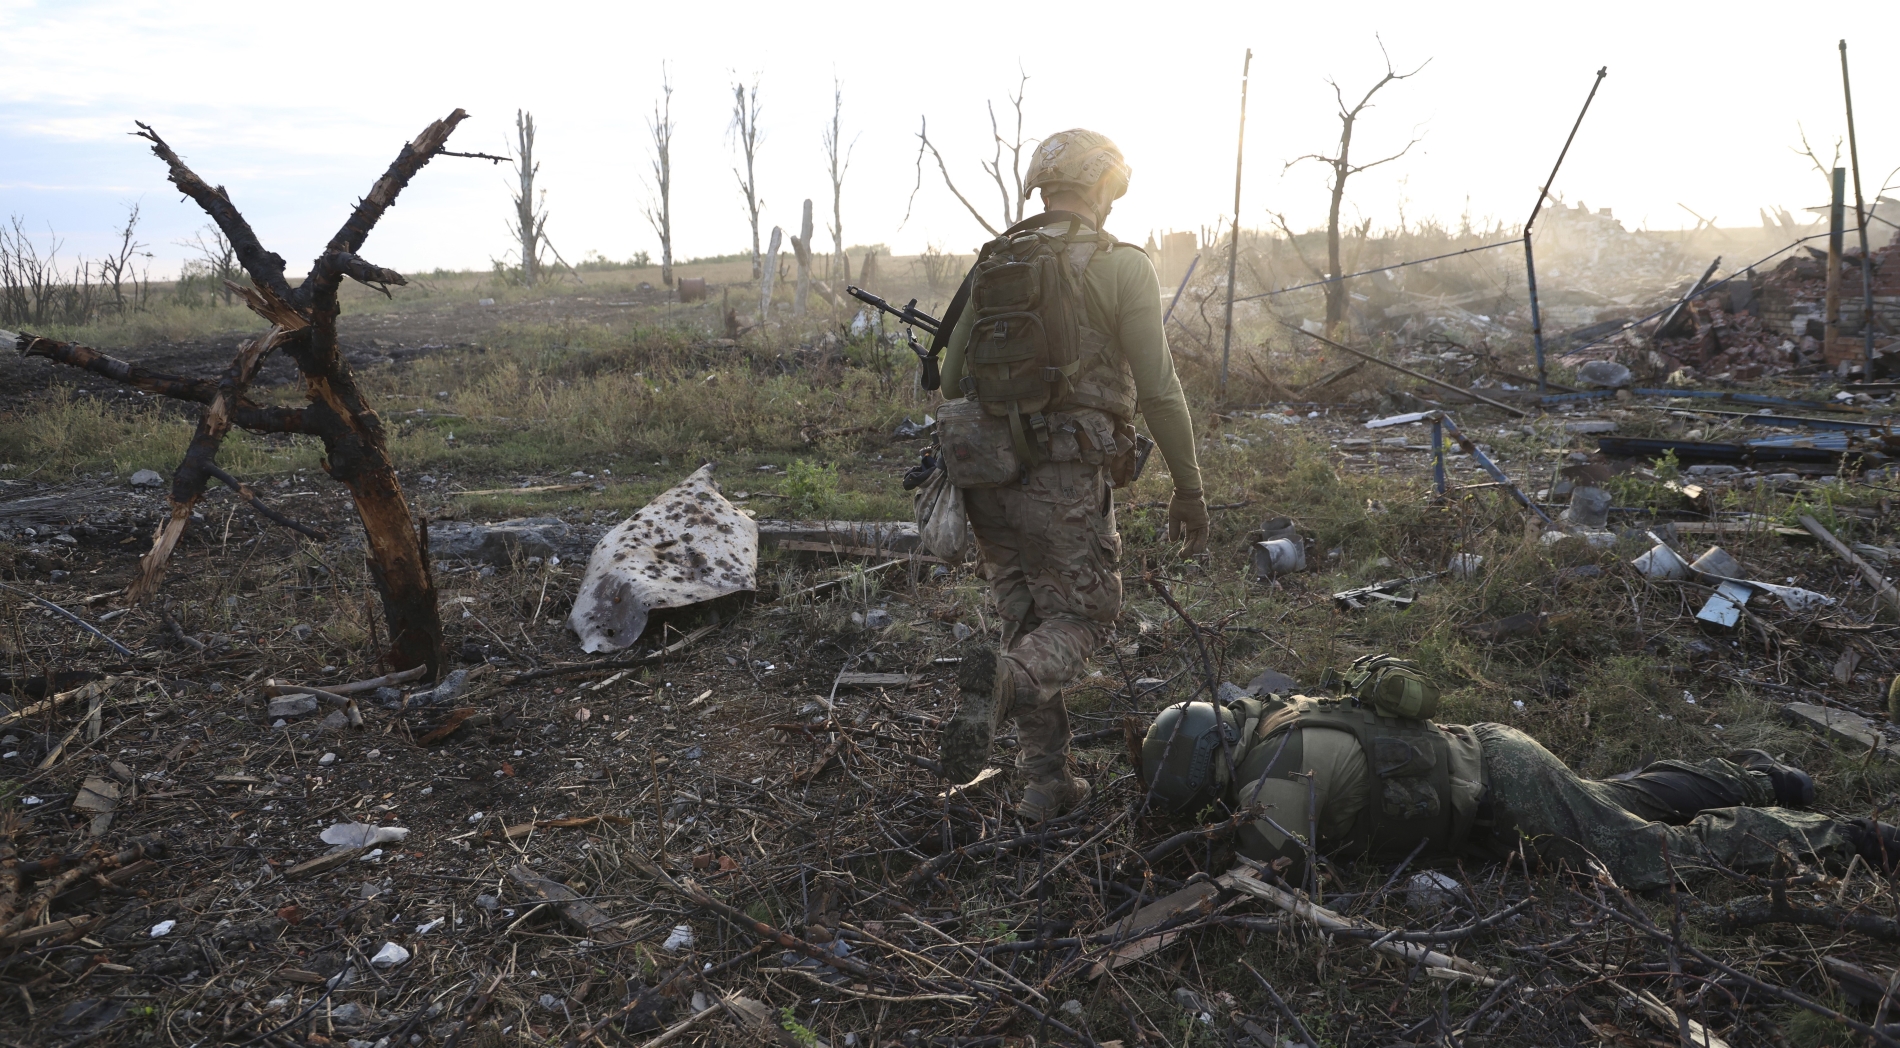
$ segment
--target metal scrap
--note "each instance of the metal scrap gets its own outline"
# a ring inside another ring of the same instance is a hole
[[[628,648],[642,635],[651,610],[685,606],[756,588],[758,526],[720,495],[707,464],[609,532],[594,548],[568,623],[579,636],[583,650],[590,653]]]

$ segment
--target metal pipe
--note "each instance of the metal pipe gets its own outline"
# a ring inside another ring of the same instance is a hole
[[[1837,167],[1832,170],[1830,216],[1824,318],[1824,360],[1835,351],[1839,335],[1840,307],[1840,265],[1844,250],[1844,202],[1846,169]]]
[[[1216,401],[1224,405],[1228,380],[1233,328],[1233,312],[1240,233],[1240,212],[1247,96],[1251,62],[1251,49],[1247,48],[1244,62],[1240,104],[1239,131],[1237,145],[1235,195],[1230,250],[1229,270],[1227,280],[1222,363]]]
[[[1863,283],[1862,329],[1865,357],[1862,379],[1867,382],[1873,380],[1874,338],[1874,311],[1871,255],[1867,235],[1867,211],[1863,198],[1851,96],[1846,41],[1841,38],[1839,45],[1844,97],[1857,215],[1857,221]]]
[[[1442,415],[1434,415],[1431,420],[1431,429],[1433,448],[1434,480],[1437,494],[1444,495],[1447,489],[1447,479],[1445,459],[1445,450],[1442,425]]]
[[[1191,261],[1177,289],[1176,294],[1171,301],[1164,315],[1164,328],[1170,319],[1173,310],[1178,302],[1194,272],[1200,257],[1198,253]]]
[[[1523,235],[1527,268],[1527,284],[1529,292],[1533,335],[1540,394],[1547,393],[1547,380],[1545,354],[1535,276],[1532,237],[1534,223],[1589,107],[1602,81],[1607,75],[1607,65],[1598,70],[1591,89],[1525,225]]]
[[[1535,271],[1531,228],[1527,223],[1523,237],[1523,242],[1527,272],[1527,282],[1535,357],[1536,374],[1538,382],[1538,391],[1541,396],[1548,392],[1547,370]]]

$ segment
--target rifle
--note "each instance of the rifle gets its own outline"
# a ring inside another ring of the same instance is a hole
[[[855,286],[847,286],[846,293],[880,311],[891,315],[904,325],[922,329],[939,343],[947,340],[940,332],[942,321],[916,309],[917,299],[913,299],[903,307],[896,307],[880,297]],[[909,350],[920,360],[922,389],[933,390],[940,387],[940,377],[935,352],[924,348],[908,331],[905,335]]]
[[[1342,610],[1365,610],[1375,601],[1387,602],[1399,608],[1408,607],[1416,601],[1416,596],[1405,596],[1398,593],[1401,589],[1440,577],[1445,572],[1435,572],[1415,577],[1390,579],[1364,586],[1333,593],[1332,598]]]

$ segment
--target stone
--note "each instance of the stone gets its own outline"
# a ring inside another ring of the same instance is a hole
[[[1461,886],[1457,880],[1441,872],[1430,871],[1415,874],[1408,881],[1405,895],[1407,907],[1415,912],[1433,912],[1441,910],[1458,901]]]
[[[141,469],[134,472],[131,476],[129,482],[133,487],[146,487],[157,488],[164,487],[166,482],[162,475],[152,469]]]
[[[1610,420],[1596,419],[1583,419],[1563,423],[1564,432],[1580,435],[1608,434],[1616,431],[1616,423]]]
[[[1587,362],[1577,369],[1577,379],[1583,385],[1598,388],[1615,389],[1630,386],[1632,379],[1632,374],[1629,368],[1614,361],[1605,360]]]
[[[454,699],[461,691],[465,684],[469,674],[468,669],[458,669],[450,674],[432,689],[411,693],[407,704],[412,707],[426,706],[446,703]]]
[[[271,718],[287,718],[307,714],[317,709],[318,703],[316,697],[306,694],[297,694],[270,698],[267,709],[267,716]]]

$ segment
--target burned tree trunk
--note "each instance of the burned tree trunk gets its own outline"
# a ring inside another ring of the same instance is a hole
[[[202,181],[148,125],[137,132],[168,165],[170,182],[210,214],[256,287],[232,287],[271,328],[263,337],[243,343],[232,363],[217,381],[170,376],[113,358],[88,347],[20,334],[15,340],[19,352],[91,371],[142,390],[205,405],[198,426],[172,481],[170,514],[160,525],[127,597],[134,603],[157,591],[168,561],[210,479],[219,479],[265,517],[316,538],[322,535],[265,507],[249,487],[216,465],[215,456],[232,426],[263,433],[300,433],[318,436],[325,445],[324,470],[350,489],[365,530],[368,565],[382,598],[390,639],[388,660],[396,670],[426,665],[432,678],[440,666],[442,631],[427,553],[426,522],[414,524],[388,452],[382,423],[361,392],[337,345],[338,289],[344,277],[381,289],[406,283],[402,275],[369,263],[356,254],[378,220],[423,165],[445,151],[446,138],[467,114],[459,108],[409,142],[357,206],[297,287],[287,283],[283,258],[265,249],[223,189]],[[249,385],[268,354],[280,347],[291,355],[304,379],[309,403],[303,408],[263,407],[248,398]]]

